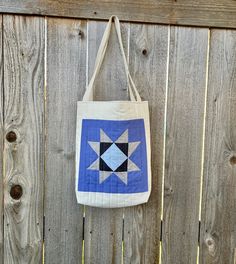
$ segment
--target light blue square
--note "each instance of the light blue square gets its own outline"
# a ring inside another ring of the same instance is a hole
[[[111,169],[115,171],[127,158],[127,156],[114,144],[112,144],[111,147],[109,147],[107,151],[104,152],[101,156],[101,157]]]

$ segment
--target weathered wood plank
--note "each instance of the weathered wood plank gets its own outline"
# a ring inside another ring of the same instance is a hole
[[[162,264],[168,264],[196,263],[197,255],[198,238],[199,216],[200,180],[201,176],[201,160],[203,132],[206,69],[208,38],[208,29],[180,27],[171,27],[170,41],[168,90],[167,107],[166,142],[165,176],[164,185],[163,237],[162,250]]]
[[[86,207],[85,214],[85,263],[95,264],[100,263],[106,264],[115,263],[121,263],[122,255],[122,237],[123,215],[123,209],[106,209]],[[112,100],[127,99],[127,82],[122,58],[118,43],[118,41],[113,24],[112,33],[100,74],[95,82],[95,100]],[[88,72],[89,80],[92,74],[97,51],[103,34],[106,23],[100,22],[95,22],[91,21],[88,25]],[[128,30],[128,24],[122,24],[122,36],[125,49],[127,50]]]
[[[3,264],[3,154],[4,136],[3,111],[3,67],[2,40],[2,14],[0,17],[0,264]]]
[[[130,67],[130,72],[143,99],[149,101],[150,113],[151,132],[152,138],[151,142],[152,148],[152,192],[149,200],[147,204],[125,209],[124,216],[124,263],[158,263],[159,257],[159,248],[160,240],[162,185],[163,159],[163,147],[165,104],[166,82],[166,72],[168,52],[168,26],[143,25],[131,24],[130,35],[130,51],[129,55]]]
[[[211,36],[210,47],[209,70],[206,128],[205,155],[202,208],[201,223],[200,256],[200,263],[235,264],[236,234],[236,63],[236,31],[222,30],[211,30]]]
[[[44,76],[44,18],[38,17],[32,17],[3,15],[4,67],[4,121],[5,135],[10,131],[14,131],[17,137],[15,142],[10,142],[5,139],[4,161],[4,188],[4,263],[41,263],[42,259],[43,219],[43,203],[44,161],[43,157],[44,153],[44,135],[43,130],[44,96],[43,92]],[[13,199],[12,197],[17,198],[17,189],[14,196],[10,196],[10,190],[15,185],[22,185],[23,193],[20,199]],[[15,137],[11,137],[12,141]]]
[[[168,0],[162,0],[158,1],[152,0],[147,1],[141,0],[134,1],[130,0],[123,1],[109,0],[92,1],[82,0],[55,1],[51,0],[0,0],[0,12],[13,13],[45,15],[52,16],[75,17],[80,18],[107,19],[113,14],[117,14],[123,21],[145,22],[158,23],[201,26],[216,27],[223,27],[236,28],[236,4],[235,0],[200,0],[196,1],[192,0],[180,0],[176,1]]]
[[[86,29],[87,25],[86,21],[70,19],[58,19],[48,18],[47,65],[46,131],[46,152],[47,150],[46,161],[45,228],[45,262],[51,264],[66,263],[79,263],[82,258],[83,220],[83,206],[77,204],[75,193],[75,139],[76,117],[76,102],[81,99],[85,89],[86,73],[86,47],[87,37]]]

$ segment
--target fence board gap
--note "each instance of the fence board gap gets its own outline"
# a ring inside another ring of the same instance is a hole
[[[122,237],[123,215],[123,209],[105,209],[89,207],[86,207],[85,216],[85,263],[102,263],[106,264],[115,263],[121,263],[122,257]],[[111,36],[104,61],[97,79],[95,82],[95,100],[127,100],[127,83],[124,65],[121,54],[115,29],[113,24]],[[94,64],[97,52],[106,24],[103,22],[90,21],[88,28],[88,80],[90,80],[94,68]],[[122,23],[121,28],[125,51],[127,52],[128,32],[128,23]]]
[[[185,27],[171,27],[170,37],[169,74],[169,78],[166,133],[166,149],[164,193],[163,224],[162,257],[162,263],[196,263],[198,242],[199,204],[199,196],[201,172],[202,139],[204,108],[205,84],[208,37],[208,29],[204,29]]]
[[[45,262],[58,264],[77,263],[82,258],[83,238],[83,219],[84,207],[77,204],[74,190],[75,188],[75,149],[76,115],[76,102],[81,99],[85,89],[86,77],[86,66],[87,24],[86,20],[46,18],[48,26],[47,31],[47,79],[46,118],[46,159],[45,214]]]
[[[7,141],[5,138],[4,153],[4,184],[5,188],[4,193],[4,263],[42,263],[43,218],[43,183],[44,175],[43,170],[44,166],[43,157],[44,153],[43,110],[44,54],[44,19],[40,17],[17,16],[11,15],[4,15],[3,25],[4,31],[3,37],[4,47],[4,60],[3,64],[4,70],[4,133],[9,136]]]
[[[236,69],[235,65],[236,57],[236,31],[224,30],[211,30],[210,52],[209,63],[209,71],[206,124],[205,151],[205,157],[203,185],[202,211],[201,218],[200,259],[200,263],[225,263],[234,264],[234,253],[236,245],[236,233],[235,229],[236,217],[235,205],[236,207],[236,172],[235,168],[236,144]]]
[[[0,264],[3,264],[3,258],[4,254],[3,249],[4,248],[3,241],[4,234],[3,233],[3,223],[4,219],[3,206],[4,197],[3,196],[4,192],[3,191],[3,156],[4,136],[4,131],[3,116],[4,112],[3,99],[4,94],[3,91],[3,32],[2,15],[0,15],[0,30],[1,28],[0,37]]]
[[[124,263],[158,263],[159,255],[161,215],[161,198],[163,163],[163,150],[164,128],[165,97],[166,83],[166,71],[168,51],[168,26],[146,25],[131,24],[130,33],[130,53],[129,58],[131,75],[134,77],[134,81],[143,99],[149,101],[151,130],[152,160],[152,192],[148,204],[124,209]]]

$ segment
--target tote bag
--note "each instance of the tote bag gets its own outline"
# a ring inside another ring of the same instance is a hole
[[[147,202],[151,191],[151,161],[150,138],[149,110],[147,101],[142,101],[129,72],[122,42],[119,19],[113,15],[109,20],[102,39],[97,55],[95,63],[95,69],[82,100],[77,102],[76,152],[76,177],[75,190],[78,203],[91,206],[112,208],[119,207],[131,206]],[[128,88],[130,101],[93,101],[93,85],[99,71],[104,58],[108,43],[113,19],[114,21],[126,73],[128,80]]]

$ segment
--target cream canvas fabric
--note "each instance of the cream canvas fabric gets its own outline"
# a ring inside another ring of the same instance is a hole
[[[82,101],[77,102],[76,155],[76,175],[75,190],[78,203],[91,206],[112,208],[119,207],[131,206],[147,202],[151,191],[151,161],[150,138],[149,110],[147,101],[142,101],[129,72],[122,42],[119,19],[113,15],[109,20],[100,45],[95,63],[95,69]],[[129,85],[129,89],[130,101],[93,101],[93,84],[98,74],[105,55],[111,30],[112,20],[114,20],[120,48]]]

